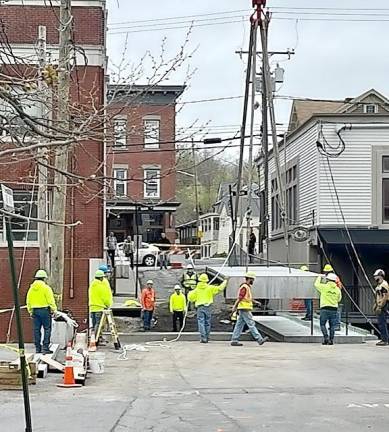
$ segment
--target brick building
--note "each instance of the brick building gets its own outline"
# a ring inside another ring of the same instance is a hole
[[[68,187],[66,222],[78,220],[83,224],[75,228],[66,229],[65,250],[65,274],[63,290],[63,307],[71,310],[80,323],[85,324],[88,312],[87,299],[87,290],[89,282],[89,263],[91,258],[103,258],[104,230],[104,209],[100,185],[96,182],[86,181],[81,187]],[[106,17],[105,0],[92,0],[88,1],[74,0],[72,4],[72,14],[74,18],[73,33],[73,42],[79,49],[73,66],[71,90],[72,99],[81,107],[90,104],[93,96],[93,104],[98,108],[103,106],[105,99],[105,66],[106,60],[105,45]],[[0,5],[0,19],[7,39],[14,54],[28,60],[31,65],[35,65],[38,26],[45,26],[47,30],[47,51],[51,59],[58,58],[58,28],[59,2],[55,0],[48,6],[49,2],[36,0],[32,1],[27,0],[21,1],[11,0]],[[31,160],[5,165],[2,158],[0,166],[0,181],[13,188],[15,196],[16,205],[22,213],[36,217],[37,213],[36,198],[37,190],[34,186],[36,167]],[[17,269],[21,273],[20,296],[23,304],[28,287],[35,271],[39,266],[39,251],[37,223],[33,222],[29,224],[14,220],[15,250]],[[76,175],[88,177],[94,174],[101,175],[104,158],[104,139],[96,138],[85,141],[75,147],[69,159],[69,170]],[[0,266],[2,273],[0,280],[0,309],[12,307],[13,304],[3,221],[0,216]],[[5,339],[10,319],[10,313],[2,313],[0,317],[0,341]],[[31,321],[27,318],[27,313],[23,311],[24,325],[27,340],[31,340]],[[0,62],[7,63],[7,59],[3,55]],[[11,335],[16,335],[14,322]]]
[[[175,221],[174,214],[179,204],[176,200],[176,155],[175,134],[176,100],[184,90],[183,86],[164,85],[148,87],[137,85],[130,86],[110,85],[108,91],[109,131],[107,135],[107,172],[112,179],[106,202],[107,218],[107,230],[115,233],[120,242],[128,235],[134,236],[137,231],[145,242],[157,242],[164,231],[172,242],[175,238]]]

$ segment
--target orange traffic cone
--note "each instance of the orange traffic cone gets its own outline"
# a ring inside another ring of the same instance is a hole
[[[80,384],[76,384],[74,377],[74,369],[71,344],[69,341],[68,346],[66,352],[65,362],[64,375],[63,384],[57,384],[58,387],[67,388],[82,387],[82,385]]]
[[[88,349],[91,352],[96,352],[97,348],[96,340],[95,335],[95,333],[93,329],[91,332],[90,341]]]

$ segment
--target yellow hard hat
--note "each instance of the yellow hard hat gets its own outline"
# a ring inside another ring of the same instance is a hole
[[[199,276],[199,281],[201,282],[205,282],[205,283],[209,282],[209,279],[207,274],[204,273]]]
[[[246,273],[245,278],[248,279],[255,279],[256,277],[256,276],[255,272],[250,271]]]
[[[323,272],[332,272],[334,271],[333,267],[329,264],[326,264],[323,269]]]
[[[306,265],[302,265],[300,268],[301,271],[309,271],[309,269]]]
[[[95,278],[103,278],[105,275],[103,271],[101,270],[97,270],[95,273]]]

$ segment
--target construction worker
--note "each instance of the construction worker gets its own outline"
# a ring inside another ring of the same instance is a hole
[[[198,281],[198,276],[193,267],[190,263],[188,266],[187,264],[187,269],[184,273],[181,280],[181,285],[183,286],[186,298],[188,301],[188,293],[192,290],[196,288]],[[189,305],[188,310],[190,310],[190,303]]]
[[[225,280],[219,285],[212,285],[208,283],[209,281],[207,274],[201,274],[198,279],[199,281],[195,289],[188,293],[188,301],[194,302],[197,309],[197,314],[198,330],[200,334],[200,343],[208,343],[211,329],[212,306],[215,296],[224,290],[227,285],[227,280]]]
[[[96,334],[103,314],[104,309],[109,309],[113,303],[112,293],[108,283],[105,279],[104,271],[98,269],[95,273],[95,278],[91,283],[89,287],[89,309],[91,316],[93,328]]]
[[[141,300],[143,319],[144,326],[144,330],[147,331],[151,330],[151,324],[153,316],[155,310],[156,300],[156,294],[154,288],[154,284],[152,280],[147,280],[146,287],[142,290],[141,295]]]
[[[256,276],[254,272],[247,272],[245,276],[245,282],[240,286],[237,299],[233,307],[233,313],[238,311],[238,318],[232,335],[231,346],[242,346],[243,344],[239,342],[239,338],[246,324],[253,337],[259,345],[263,345],[268,339],[268,337],[263,337],[256,327],[252,314],[253,304],[255,303],[261,306],[261,303],[253,299],[251,288],[255,280]]]
[[[174,290],[175,291],[170,297],[169,306],[170,304],[170,313],[172,314],[173,326],[173,332],[177,332],[177,320],[179,321],[180,331],[183,327],[184,315],[186,308],[186,296],[182,293],[182,289],[179,285],[175,285]]]
[[[305,309],[306,307],[306,313],[302,320],[310,321],[312,319],[313,315],[313,303],[312,299],[304,299]],[[302,271],[306,271],[305,272],[309,271],[309,268],[305,265],[304,265],[300,267],[301,272]]]
[[[335,326],[335,331],[340,331],[341,329],[341,321],[342,309],[343,305],[339,305],[338,309],[336,327]],[[326,264],[323,269],[323,275],[325,276],[329,274],[330,273],[335,273],[333,268],[331,264]],[[339,277],[338,277],[336,282],[339,289],[343,289],[343,286]]]
[[[377,316],[377,320],[380,333],[381,339],[377,344],[379,346],[387,346],[389,343],[389,337],[387,325],[387,318],[389,306],[389,286],[385,279],[385,272],[381,269],[377,269],[374,274],[374,278],[377,284],[375,290],[375,298],[374,311]]]
[[[329,274],[330,273],[334,273],[334,269],[333,269],[332,265],[328,264],[326,264],[323,269],[323,275],[325,276]]]
[[[31,285],[27,293],[26,302],[28,312],[33,320],[33,330],[36,353],[49,354],[53,353],[49,349],[51,333],[51,313],[55,314],[57,312],[57,308],[52,289],[46,282],[48,276],[45,270],[40,269],[35,273],[34,281]],[[41,332],[42,326],[44,331],[43,346],[41,344]]]
[[[103,281],[109,289],[110,290],[111,290],[112,292],[111,287],[109,280],[109,276],[110,272],[109,267],[105,264],[103,264],[99,266],[98,270],[100,270],[104,272],[104,277]]]
[[[334,341],[335,331],[337,323],[337,316],[339,303],[342,297],[341,291],[337,285],[337,276],[333,273],[329,273],[325,275],[318,276],[314,285],[320,294],[320,325],[324,339],[323,341],[323,345],[333,345]],[[327,329],[327,322],[329,322],[329,336]],[[324,277],[325,282],[321,281]]]

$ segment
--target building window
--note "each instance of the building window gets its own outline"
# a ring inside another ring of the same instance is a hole
[[[25,242],[34,243],[38,242],[38,229],[37,222],[16,218],[11,218],[11,222],[14,240],[17,242]],[[37,194],[30,191],[14,191],[14,199],[15,213],[25,217],[37,218]],[[5,221],[3,217],[0,217],[0,242],[6,242]],[[3,207],[2,198],[0,193],[0,207]]]
[[[144,198],[159,198],[160,196],[160,170],[158,169],[145,169],[144,172]]]
[[[389,156],[383,156],[382,159],[382,172],[385,173],[389,173]]]
[[[114,147],[117,148],[122,148],[127,146],[127,119],[125,118],[114,118]]]
[[[213,220],[213,227],[214,231],[219,231],[220,225],[219,218],[217,217],[216,216]]]
[[[113,172],[114,174],[114,186],[115,196],[119,197],[123,197],[127,196],[127,169],[121,168],[114,168]]]
[[[285,181],[286,199],[285,208],[288,225],[294,225],[298,223],[298,186],[297,163],[289,168],[283,176]],[[282,223],[279,191],[277,179],[273,179],[271,182],[271,204],[272,226],[272,230],[275,231],[282,229]]]
[[[364,107],[364,113],[367,114],[374,114],[378,113],[378,108],[377,104],[365,104]]]
[[[144,148],[147,149],[157,149],[159,148],[160,136],[160,120],[156,119],[144,119]]]

